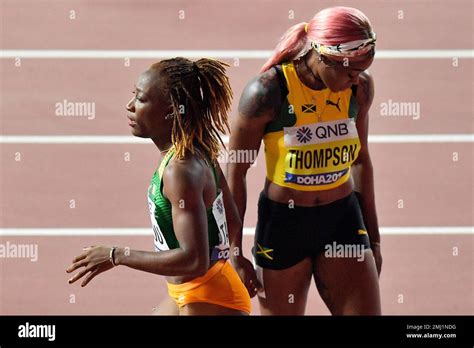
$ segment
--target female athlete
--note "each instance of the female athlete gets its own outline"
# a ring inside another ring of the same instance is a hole
[[[148,191],[148,203],[154,235],[154,245],[156,252],[130,250],[126,248],[97,246],[85,248],[85,252],[74,259],[67,273],[80,269],[68,282],[72,283],[85,276],[82,286],[87,285],[95,276],[116,266],[125,266],[139,270],[166,276],[169,298],[158,309],[157,314],[202,315],[238,315],[250,313],[250,297],[246,287],[253,293],[257,281],[252,265],[241,253],[241,223],[225,179],[217,162],[222,142],[218,133],[228,130],[227,117],[231,103],[232,93],[225,71],[226,64],[210,59],[200,59],[196,63],[184,58],[174,58],[156,63],[140,75],[133,97],[127,106],[132,134],[138,137],[151,138],[159,150],[158,167],[153,176]],[[234,267],[228,262],[229,257]]]
[[[253,252],[263,292],[259,292],[259,301],[262,315],[302,315],[305,311],[308,290],[313,276],[320,295],[333,315],[380,315],[381,311],[378,278],[382,262],[374,194],[373,171],[367,143],[369,112],[374,93],[373,79],[367,70],[373,62],[376,38],[368,18],[359,10],[346,7],[332,7],[317,13],[311,21],[293,26],[284,34],[273,55],[263,66],[259,75],[249,82],[242,94],[239,105],[239,115],[233,120],[229,150],[258,150],[263,139],[266,164],[266,180],[258,202],[258,217]],[[242,221],[246,210],[246,174],[250,164],[232,162],[228,167],[228,181]]]

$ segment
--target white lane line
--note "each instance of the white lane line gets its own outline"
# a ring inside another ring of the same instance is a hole
[[[34,58],[53,59],[60,58],[83,59],[121,59],[125,58],[138,59],[159,59],[180,56],[191,58],[209,57],[235,59],[233,58],[246,59],[268,59],[271,55],[273,51],[269,50],[14,50],[6,49],[0,51],[0,58]],[[420,59],[459,58],[474,58],[474,50],[470,49],[420,50],[407,50],[378,50],[376,53],[376,59]]]
[[[0,136],[0,143],[7,144],[150,144],[153,142],[149,139],[147,139],[130,136],[112,136],[104,135],[94,136],[72,135],[46,135],[20,136],[14,135],[12,136]]]
[[[414,227],[380,227],[380,233],[386,235],[426,235],[449,234],[474,234],[474,226],[444,226],[440,227],[434,226],[418,226]]]
[[[7,136],[0,136],[0,144],[151,144],[151,140],[129,136],[111,136],[103,135],[95,136],[73,135],[51,135],[25,136],[15,135]],[[474,134],[386,134],[381,135],[369,135],[369,142],[372,143],[470,143],[474,142]],[[222,138],[225,144],[228,144],[229,136],[223,136]]]
[[[445,143],[474,142],[474,134],[394,134],[392,135],[369,135],[368,140],[371,143]]]
[[[0,237],[15,236],[151,236],[152,232],[151,228],[0,228]],[[444,226],[440,227],[434,226],[418,226],[414,227],[381,227],[379,232],[383,235],[453,235],[457,234],[470,235],[474,234],[474,226]],[[255,227],[244,227],[243,234],[247,236],[254,236]]]

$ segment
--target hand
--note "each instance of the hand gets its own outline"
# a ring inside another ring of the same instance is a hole
[[[380,243],[374,243],[370,245],[374,256],[376,266],[378,275],[380,278],[380,276],[382,265],[383,260],[382,259]]]
[[[72,265],[66,270],[67,274],[72,272],[79,268],[84,267],[84,269],[74,275],[74,276],[67,281],[71,284],[81,278],[89,272],[90,272],[84,280],[81,285],[83,287],[87,285],[93,278],[99,274],[108,270],[114,267],[110,261],[110,247],[96,246],[91,246],[83,249],[85,252],[74,259]]]
[[[258,291],[263,291],[263,288],[259,281],[258,281],[256,273],[252,264],[249,260],[242,256],[236,256],[231,258],[231,262],[248,291],[251,298],[252,298],[256,295]]]

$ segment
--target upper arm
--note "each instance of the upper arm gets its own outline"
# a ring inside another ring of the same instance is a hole
[[[239,215],[238,210],[225,178],[219,165],[216,165],[217,174],[219,178],[219,186],[223,193],[223,197],[225,210],[226,214],[226,218],[231,244],[235,237],[241,232],[243,225]],[[239,251],[240,253],[243,251]]]
[[[238,115],[234,117],[231,123],[231,133],[229,145],[229,150],[253,150],[258,151],[263,137],[266,125],[273,119],[278,111],[281,104],[281,94],[279,78],[274,68],[256,77],[247,84],[243,91],[239,102]],[[247,170],[251,163],[229,163],[229,167],[241,166],[243,169]]]
[[[369,120],[369,111],[373,101],[374,95],[374,84],[372,76],[366,71],[361,73],[356,98],[359,108],[356,120],[356,125],[361,145],[361,148],[356,164],[365,160],[369,158],[368,142]]]
[[[176,161],[169,164],[163,174],[163,181],[164,183],[163,192],[171,203],[172,207],[172,214],[173,228],[181,249],[187,253],[192,258],[200,263],[209,263],[209,252],[207,224],[207,212],[203,196],[204,184],[204,176],[202,167],[180,161]]]

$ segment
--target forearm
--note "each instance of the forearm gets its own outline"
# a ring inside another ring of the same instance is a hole
[[[361,208],[365,224],[371,243],[380,243],[380,237],[375,201],[374,178],[373,167],[369,157],[369,159],[353,166],[353,176],[355,183],[355,190],[361,194]]]
[[[246,191],[245,178],[241,180],[233,180],[229,182],[229,189],[233,198],[235,203],[234,207],[236,216],[235,217],[235,224],[232,229],[233,232],[229,231],[231,240],[230,246],[231,250],[231,258],[243,256],[242,240],[243,238],[243,221],[245,213],[246,207]]]
[[[235,211],[235,215],[227,214],[228,228],[230,243],[230,257],[237,256],[243,256],[242,243],[242,235],[243,233],[242,228],[242,224],[239,218],[238,219],[237,211]],[[231,217],[228,216],[231,215]]]
[[[246,174],[242,173],[237,173],[230,167],[229,174],[228,185],[236,206],[237,208],[239,217],[242,224],[244,223],[244,218],[246,210],[247,197],[246,186]]]
[[[180,248],[159,252],[154,252],[131,250],[127,248],[116,248],[114,255],[114,260],[117,265],[121,265],[146,272],[167,276],[197,276],[203,274],[207,270],[209,262],[207,262],[207,267],[198,257],[192,257]]]

